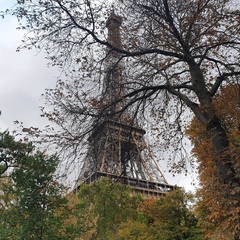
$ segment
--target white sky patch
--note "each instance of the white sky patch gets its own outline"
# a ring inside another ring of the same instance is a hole
[[[41,53],[37,54],[37,52],[33,50],[23,50],[19,52],[16,52],[17,47],[21,44],[21,40],[23,37],[23,32],[16,30],[17,24],[17,20],[13,17],[10,16],[0,20],[0,96],[0,109],[2,113],[0,117],[0,131],[7,130],[5,129],[13,130],[15,127],[13,123],[16,120],[23,121],[27,127],[32,126],[40,127],[45,125],[47,121],[40,117],[40,111],[39,109],[41,96],[44,92],[46,88],[54,88],[57,77],[59,74],[56,69],[47,67],[47,61]]]

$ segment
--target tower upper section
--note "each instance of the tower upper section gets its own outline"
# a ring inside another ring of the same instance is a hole
[[[121,61],[121,54],[113,48],[121,49],[122,45],[121,38],[120,29],[122,22],[122,18],[118,16],[113,12],[112,12],[106,22],[106,26],[108,30],[108,42],[113,46],[106,49],[105,68],[105,74],[103,84],[103,88],[102,99],[106,106],[108,106],[108,113],[113,113],[117,111],[121,108],[120,103],[116,104],[117,100],[122,98],[124,94],[123,87],[124,83],[122,73],[123,75],[122,69],[123,69]]]
[[[117,48],[121,48],[122,44],[121,44],[120,27],[122,23],[122,19],[119,15],[118,17],[114,12],[112,12],[109,17],[107,21],[106,22],[106,26],[108,30],[108,41],[112,46]]]

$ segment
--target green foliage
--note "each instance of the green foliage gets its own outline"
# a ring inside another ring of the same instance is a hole
[[[6,139],[1,146],[5,149],[10,150],[7,152],[13,154],[8,156],[14,156],[14,161],[18,163],[10,173],[10,177],[1,179],[0,185],[1,189],[0,200],[0,233],[1,239],[12,239],[16,240],[31,239],[45,240],[60,239],[73,239],[73,235],[71,231],[71,224],[65,225],[64,223],[71,213],[67,205],[67,199],[63,195],[65,188],[57,180],[55,174],[59,161],[57,155],[48,156],[40,151],[33,154],[31,144],[22,144],[14,141],[14,138],[8,135],[4,135]]]
[[[66,202],[66,199],[62,198],[62,186],[53,178],[58,164],[58,159],[55,155],[47,158],[44,154],[39,152],[33,156],[30,156],[24,159],[24,164],[12,174],[14,184],[12,190],[13,194],[18,197],[17,209],[19,221],[22,225],[21,234],[24,237],[28,236],[29,239],[53,239],[59,239],[58,233],[62,223],[61,216],[56,216],[55,211],[63,207]]]
[[[15,205],[17,199],[16,198],[9,190],[10,186],[11,188],[12,180],[9,178],[3,178],[1,179],[0,180],[0,228],[0,233],[1,239],[12,239],[13,236],[17,236],[18,231],[15,215],[16,210]]]
[[[86,219],[85,224],[85,230],[86,234],[84,239],[115,239],[120,223],[126,221],[128,216],[136,214],[135,212],[137,201],[134,201],[138,198],[130,196],[130,190],[127,186],[120,184],[113,183],[107,179],[103,179],[102,181],[96,182],[90,185],[83,184],[80,189],[79,196],[80,202],[78,203],[78,207],[81,213],[82,218]]]
[[[20,164],[20,160],[27,156],[32,152],[33,148],[32,144],[28,143],[23,143],[19,141],[15,141],[13,136],[9,135],[9,133],[5,131],[6,132],[0,133],[0,177],[6,177],[6,174],[9,169],[16,167]]]
[[[120,239],[124,240],[127,239],[142,239],[165,240],[181,240],[185,239],[192,240],[202,239],[201,230],[197,226],[197,219],[196,219],[189,203],[193,201],[193,195],[186,193],[182,190],[177,190],[167,194],[166,196],[159,199],[153,199],[145,200],[139,207],[138,211],[145,215],[145,219],[148,219],[148,222],[139,220],[139,218],[130,220],[126,223],[122,223],[119,231]],[[131,237],[135,234],[135,238]]]
[[[146,239],[151,240],[155,240],[155,233],[158,231],[154,231],[154,229],[153,228],[149,228],[149,226],[141,222],[135,221],[133,221],[129,219],[128,221],[121,224],[118,234],[120,240],[125,240],[129,239],[136,240],[144,240]]]
[[[78,211],[78,220],[80,215],[84,234],[80,234],[83,240],[88,239],[127,240],[131,239],[142,240],[181,240],[185,239],[190,240],[198,240],[202,239],[201,231],[197,226],[197,220],[193,212],[193,196],[181,190],[174,191],[159,199],[145,199],[141,196],[135,196],[131,195],[130,189],[124,185],[113,183],[107,179],[88,185],[81,185],[79,195],[79,201],[77,205]]]

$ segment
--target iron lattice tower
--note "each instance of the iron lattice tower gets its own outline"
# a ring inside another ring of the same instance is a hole
[[[168,184],[157,163],[149,150],[148,146],[144,140],[145,131],[133,123],[132,115],[127,112],[123,114],[114,114],[121,106],[112,104],[124,95],[124,80],[122,74],[122,66],[119,62],[121,55],[116,51],[110,49],[107,53],[105,72],[105,76],[103,84],[102,101],[106,106],[112,106],[107,108],[108,112],[96,125],[89,139],[89,148],[77,182],[77,188],[81,182],[90,183],[98,180],[103,177],[109,177],[115,181],[130,185],[134,193],[140,192],[140,193],[151,196],[157,196],[162,195],[176,187]],[[120,27],[122,22],[122,18],[112,12],[106,23],[108,30],[108,42],[114,47],[121,48]]]

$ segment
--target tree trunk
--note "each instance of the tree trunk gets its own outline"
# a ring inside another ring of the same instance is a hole
[[[222,126],[220,119],[215,115],[205,128],[210,134],[212,142],[213,149],[215,156],[214,160],[216,165],[218,177],[220,182],[220,187],[222,191],[224,198],[228,200],[229,205],[229,209],[238,209],[240,206],[240,192],[238,189],[240,185],[240,180],[238,176],[238,172],[234,166],[234,161],[231,156],[229,150],[229,143],[228,138],[226,132]],[[236,229],[234,232],[234,240],[239,239],[240,234],[240,230]]]
[[[209,122],[206,127],[206,130],[209,132],[211,139],[213,147],[213,150],[215,154],[215,158],[214,160],[216,164],[218,176],[220,181],[224,184],[230,185],[229,186],[229,187],[233,187],[240,183],[236,176],[236,172],[234,168],[234,165],[231,159],[229,152],[229,145],[228,138],[226,132],[222,126],[221,123],[220,119],[215,115]]]
[[[212,97],[206,86],[203,73],[198,64],[196,64],[194,60],[189,62],[189,68],[191,77],[191,81],[195,92],[201,105],[200,112],[192,107],[191,108],[194,112],[196,116],[206,127],[207,132],[208,132],[211,139],[215,156],[214,160],[216,164],[218,176],[220,181],[224,184],[226,184],[230,187],[234,187],[239,183],[239,179],[237,179],[236,172],[234,168],[234,164],[230,156],[229,149],[229,144],[228,137],[224,128],[222,127],[221,120],[217,115],[214,108],[212,104]]]

